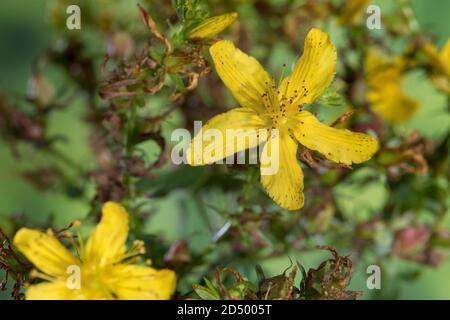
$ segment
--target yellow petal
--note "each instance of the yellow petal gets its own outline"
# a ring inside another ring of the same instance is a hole
[[[303,174],[296,157],[298,144],[284,131],[279,131],[280,134],[272,135],[265,145],[261,157],[261,183],[270,197],[281,207],[290,210],[300,209],[304,205],[303,186]],[[270,167],[275,170],[269,170]]]
[[[309,32],[305,40],[304,47],[304,51],[302,56],[297,63],[292,72],[287,78],[283,80],[280,89],[280,95],[287,97],[287,99],[293,98],[293,103],[290,103],[295,106],[303,104],[308,104],[314,101],[328,86],[333,80],[336,70],[336,49],[326,32],[313,28]]]
[[[74,300],[81,299],[81,296],[78,294],[80,290],[73,290],[69,289],[64,281],[59,281],[55,282],[45,282],[30,286],[26,290],[25,296],[26,300]]]
[[[352,24],[356,23],[357,19],[361,17],[363,12],[364,12],[365,7],[369,4],[369,0],[347,0],[345,4],[344,8],[340,16],[339,17],[338,21],[340,25],[345,25]]]
[[[71,265],[79,265],[80,263],[78,259],[74,257],[70,251],[64,247],[54,235],[26,228],[21,228],[16,234],[14,238],[14,245],[41,271],[49,275],[56,277],[67,277],[67,267]]]
[[[211,38],[216,35],[222,31],[235,21],[239,14],[235,12],[233,13],[229,13],[221,15],[211,17],[202,22],[202,23],[189,32],[188,38],[192,39],[206,39]]]
[[[271,91],[274,84],[273,80],[255,58],[249,56],[238,49],[229,41],[222,40],[217,42],[211,46],[210,51],[217,72],[224,83],[229,89],[241,106],[251,108],[255,110],[263,110],[264,103],[262,97],[266,93]]]
[[[157,270],[149,267],[130,265],[119,265],[113,268],[114,278],[110,278],[110,286],[119,299],[129,300],[127,299],[148,300],[164,300],[169,299],[176,289],[176,276],[174,272],[167,269]]]
[[[381,117],[386,120],[395,123],[403,122],[415,114],[418,109],[418,103],[404,94],[396,83],[385,82],[384,86],[381,86],[375,90],[368,91],[368,100],[372,106],[372,110]]]
[[[450,37],[444,46],[441,50],[439,54],[440,59],[445,70],[446,76],[450,78]]]
[[[106,202],[102,209],[102,219],[90,236],[85,249],[85,259],[87,262],[102,265],[116,261],[122,256],[123,256],[126,250],[125,244],[129,230],[128,219],[128,215],[125,209],[120,204],[113,202]]]
[[[424,50],[428,57],[429,61],[436,70],[440,72],[443,72],[442,64],[440,56],[438,50],[435,45],[429,42],[426,42],[423,46],[423,50]]]
[[[214,117],[207,122],[197,134],[192,141],[187,151],[187,160],[189,164],[194,166],[210,164],[244,150],[255,147],[260,143],[258,137],[261,132],[265,130],[266,124],[253,110],[245,108],[236,108]]]
[[[370,159],[378,149],[378,143],[376,139],[364,133],[353,132],[346,129],[337,129],[326,125],[319,122],[310,112],[302,111],[296,116],[295,120],[291,119],[290,125],[297,140],[303,145],[309,149],[317,151],[324,155],[328,159],[336,162],[345,164],[360,163]]]

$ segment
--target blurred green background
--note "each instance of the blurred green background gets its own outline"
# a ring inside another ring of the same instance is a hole
[[[1,0],[0,8],[0,91],[25,94],[29,77],[36,58],[50,43],[54,37],[48,23],[47,0]],[[74,219],[82,217],[88,213],[89,207],[85,202],[54,192],[40,192],[20,178],[20,172],[25,168],[34,166],[36,161],[43,163],[49,160],[36,154],[30,149],[22,149],[24,156],[20,162],[13,158],[7,145],[0,139],[0,225],[7,227],[4,217],[13,213],[26,215],[31,223],[45,223],[49,217],[53,215],[55,225],[61,228]],[[450,299],[450,260],[436,268],[420,266],[422,272],[417,279],[407,278],[402,279],[383,272],[381,292],[374,293],[366,288],[366,265],[358,264],[350,289],[364,291],[363,298],[380,297],[389,299],[399,287],[398,297],[417,299]],[[200,246],[210,239],[202,220],[195,214],[195,203],[184,191],[174,191],[166,198],[151,204],[157,213],[148,225],[148,230],[160,233],[171,241],[195,232],[194,245]],[[425,82],[420,74],[413,74],[408,77],[408,91],[426,107],[401,130],[418,128],[424,135],[434,137],[442,134],[439,129],[435,130],[441,121],[445,127],[449,116],[445,112],[445,97],[437,93],[429,83]],[[54,133],[69,134],[67,140],[59,145],[61,151],[68,155],[72,160],[87,166],[95,165],[87,143],[89,131],[81,120],[83,99],[79,99],[63,113],[52,115],[51,122]],[[416,0],[411,2],[422,28],[437,35],[437,43],[440,47],[450,35],[450,1],[432,0],[434,1]],[[382,181],[378,185],[350,200],[349,203],[365,203],[368,199],[376,206],[381,203],[386,196]],[[313,252],[300,254],[293,252],[290,256],[298,259],[307,267],[316,266],[327,254]],[[290,265],[287,256],[263,262],[268,274],[275,275]],[[391,258],[388,270],[411,269],[411,278],[418,265]],[[279,48],[274,48],[270,55],[270,66],[279,65],[287,59],[281,43]],[[187,222],[187,229],[173,224],[178,221],[182,214]],[[241,20],[251,16],[251,9],[243,4],[246,14],[241,14]],[[225,195],[215,195],[215,200],[224,202],[228,201]],[[254,269],[243,270],[246,275],[254,277]],[[33,155],[33,163],[27,162],[26,154]],[[388,1],[376,1],[383,6],[389,6]],[[130,8],[135,8],[135,1],[129,1]],[[53,81],[62,76],[55,72]],[[329,30],[333,38],[338,31]],[[5,294],[0,293],[0,298],[7,298]]]

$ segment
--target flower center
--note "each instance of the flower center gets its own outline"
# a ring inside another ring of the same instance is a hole
[[[298,93],[296,89],[294,92],[294,96],[287,97],[285,91],[282,95],[279,89],[275,86],[271,86],[267,91],[263,93],[262,98],[264,106],[266,111],[262,116],[270,123],[271,127],[280,129],[285,128],[288,121],[288,117],[301,110],[300,104],[297,108],[294,105],[295,100],[298,98]]]
[[[95,296],[100,299],[111,299],[112,293],[108,285],[108,280],[107,282],[110,267],[106,266],[101,267],[97,265],[91,264],[84,264],[81,269],[81,289],[84,295],[91,297]]]

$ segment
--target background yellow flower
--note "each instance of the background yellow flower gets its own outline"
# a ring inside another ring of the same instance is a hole
[[[373,50],[369,50],[366,57],[365,64],[365,69],[368,87],[367,98],[371,105],[372,110],[384,119],[388,121],[396,123],[405,121],[414,115],[418,108],[418,103],[404,93],[404,89],[402,88],[404,67],[405,67],[405,61],[398,57],[389,61],[379,53]]]
[[[174,272],[166,269],[160,270],[145,266],[141,266],[132,264],[137,256],[142,253],[144,243],[136,242],[131,249],[127,251],[125,244],[128,234],[128,214],[122,206],[113,202],[107,202],[103,208],[102,220],[90,236],[86,244],[79,238],[80,245],[77,249],[77,256],[74,255],[62,245],[52,232],[43,232],[26,228],[19,229],[14,238],[14,244],[34,265],[40,271],[32,273],[38,278],[43,278],[45,282],[29,286],[26,291],[26,299],[56,299],[60,300],[73,299],[169,299],[176,287],[176,277]]]

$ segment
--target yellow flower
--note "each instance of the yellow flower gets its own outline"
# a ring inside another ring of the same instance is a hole
[[[338,23],[341,25],[348,25],[355,24],[360,17],[363,10],[368,4],[370,0],[347,0],[343,9],[338,19]]]
[[[432,44],[427,42],[424,46],[424,49],[430,60],[431,65],[433,66],[437,73],[432,79],[434,83],[444,90],[450,94],[450,37],[444,46],[439,53],[438,49]]]
[[[157,270],[150,267],[136,265],[132,264],[143,251],[144,247],[142,241],[136,241],[131,249],[127,251],[125,244],[128,234],[128,214],[122,206],[113,202],[107,202],[102,208],[102,219],[90,236],[85,246],[80,237],[79,255],[75,256],[59,242],[52,232],[43,232],[26,228],[19,229],[14,238],[14,244],[34,265],[40,271],[34,271],[35,276],[48,281],[29,286],[26,291],[26,299],[64,300],[73,299],[87,299],[91,300],[104,299],[169,299],[176,287],[176,277],[173,271],[165,269]]]
[[[220,41],[211,46],[210,50],[217,72],[241,106],[214,117],[207,122],[191,142],[191,146],[187,151],[187,162],[192,165],[202,165],[212,163],[246,149],[255,147],[259,144],[254,138],[244,144],[238,144],[236,139],[230,141],[226,136],[227,129],[258,131],[276,128],[279,134],[269,135],[262,151],[261,163],[265,163],[264,158],[274,142],[279,145],[279,170],[274,174],[261,174],[261,183],[271,198],[281,207],[291,210],[299,209],[304,205],[303,188],[303,174],[296,157],[298,144],[321,153],[329,160],[345,164],[360,163],[369,159],[377,151],[377,140],[363,133],[356,133],[343,129],[335,129],[319,122],[313,114],[307,111],[302,111],[302,106],[313,102],[331,82],[334,76],[336,67],[336,50],[327,33],[317,29],[312,29],[305,40],[304,52],[294,68],[293,72],[276,87],[274,81],[257,61],[239,50],[229,41]],[[223,153],[208,155],[208,150],[213,142],[203,136],[203,130],[214,129],[225,137]]]
[[[369,89],[367,94],[367,98],[371,105],[372,110],[384,119],[390,122],[397,123],[407,120],[418,110],[418,103],[404,93],[402,88],[403,74],[405,67],[405,61],[398,57],[392,61],[388,61],[376,51],[370,50],[366,57],[365,66],[366,76]]]
[[[189,32],[188,36],[190,39],[197,40],[208,39],[213,37],[222,31],[232,23],[235,21],[239,14],[234,12],[233,13],[229,13],[221,15],[211,17],[207,19],[200,24]]]

